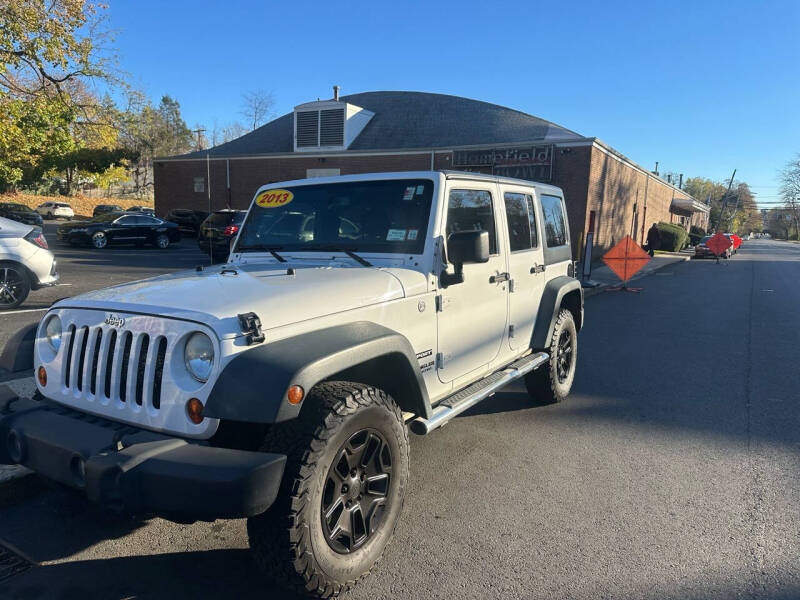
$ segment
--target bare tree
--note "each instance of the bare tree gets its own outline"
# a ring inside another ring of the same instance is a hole
[[[780,174],[780,193],[785,204],[785,208],[794,227],[795,231],[795,237],[800,237],[800,154],[794,159],[789,161]]]
[[[210,140],[213,147],[230,141],[248,133],[248,129],[239,122],[235,121],[221,126],[218,121],[214,120],[211,130]]]
[[[242,108],[240,112],[245,119],[247,125],[253,130],[262,125],[273,115],[272,111],[274,104],[274,98],[271,92],[263,90],[252,90],[243,94],[242,99]]]

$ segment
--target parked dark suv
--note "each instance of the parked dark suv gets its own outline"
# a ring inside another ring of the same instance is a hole
[[[118,205],[97,205],[93,211],[93,216],[96,216],[109,213],[116,212],[123,212],[123,208]]]
[[[165,216],[166,220],[177,224],[181,232],[195,235],[200,231],[200,226],[209,215],[206,211],[187,209],[173,209]]]
[[[229,255],[231,239],[235,237],[243,221],[247,211],[226,209],[213,212],[202,224],[198,236],[198,247],[207,254],[211,252],[214,260],[225,260]]]
[[[24,224],[33,225],[41,227],[43,224],[43,220],[42,216],[32,209],[25,205],[19,203],[7,202],[2,202],[0,205],[0,217],[4,217]]]

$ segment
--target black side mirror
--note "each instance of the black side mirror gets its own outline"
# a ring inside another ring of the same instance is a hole
[[[440,282],[443,287],[464,282],[463,265],[473,263],[486,263],[489,259],[489,235],[487,231],[470,230],[452,233],[447,237],[447,253],[448,261],[454,265],[454,274],[443,271],[440,278]]]

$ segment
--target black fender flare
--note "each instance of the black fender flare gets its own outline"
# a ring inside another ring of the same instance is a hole
[[[552,333],[564,297],[576,291],[580,297],[578,313],[576,320],[576,327],[579,331],[583,324],[583,293],[581,285],[577,279],[567,276],[559,276],[548,281],[542,295],[534,327],[531,345],[532,349],[546,349]]]
[[[297,418],[303,405],[291,405],[286,398],[289,386],[300,385],[307,393],[318,383],[331,377],[374,385],[389,393],[403,410],[429,419],[431,413],[430,402],[413,348],[406,337],[395,331],[374,323],[362,321],[327,328],[260,345],[242,352],[229,362],[216,381],[208,398],[203,414],[208,417],[258,423],[275,423]]]

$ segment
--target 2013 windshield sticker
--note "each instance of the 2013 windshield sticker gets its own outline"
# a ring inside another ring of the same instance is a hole
[[[415,193],[415,188],[414,186],[410,186],[405,189],[405,191],[403,197],[404,202],[405,201],[409,201],[413,200]]]
[[[389,229],[386,237],[386,241],[404,241],[406,237],[406,229]]]
[[[284,206],[292,201],[294,196],[292,192],[284,189],[275,189],[271,190],[266,190],[258,194],[255,201],[256,205],[265,208],[275,208]]]

